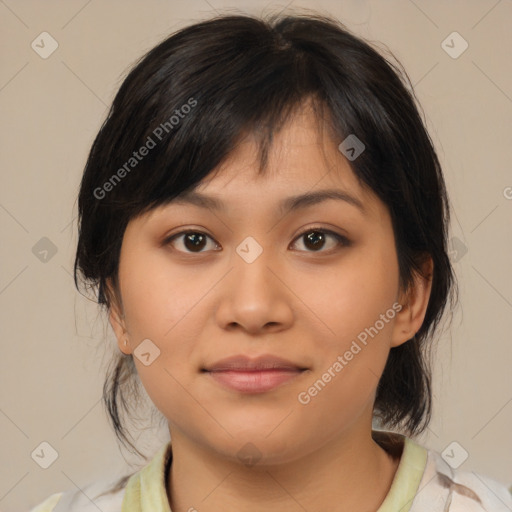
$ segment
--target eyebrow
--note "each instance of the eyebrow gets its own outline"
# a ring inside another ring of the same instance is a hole
[[[317,204],[329,200],[343,201],[359,209],[362,214],[366,215],[366,209],[360,200],[345,191],[336,189],[324,189],[312,192],[308,192],[283,199],[278,205],[278,210],[281,215]],[[210,196],[194,191],[189,191],[181,194],[173,199],[170,203],[191,204],[203,208],[212,210],[226,212],[225,204],[216,197]]]

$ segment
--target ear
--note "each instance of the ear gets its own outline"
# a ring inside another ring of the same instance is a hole
[[[110,299],[109,320],[111,326],[117,339],[117,343],[120,350],[125,354],[131,354],[131,350],[126,326],[125,317],[121,301],[120,300],[120,294],[116,294],[114,291],[114,286],[111,279],[107,279],[107,292]]]
[[[396,316],[392,334],[391,347],[395,347],[400,345],[412,338],[421,327],[425,316],[431,292],[433,272],[433,260],[429,254],[422,265],[422,275],[414,273],[413,283],[407,292],[401,292],[398,302],[403,306]]]

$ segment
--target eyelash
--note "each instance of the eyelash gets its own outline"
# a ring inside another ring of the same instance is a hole
[[[351,241],[344,236],[332,231],[318,227],[312,226],[301,232],[294,240],[298,240],[305,235],[311,233],[319,233],[332,236],[338,241],[338,247],[348,247],[351,245]],[[188,230],[179,232],[168,237],[164,240],[163,245],[169,245],[176,239],[181,236],[189,234],[197,234],[204,235],[212,240],[215,240],[207,234],[198,230]],[[336,248],[329,250],[322,250],[323,248],[318,251],[312,251],[308,250],[299,252],[304,252],[313,254],[325,252],[329,253],[336,249]],[[208,251],[201,250],[197,252],[189,251],[177,251],[187,254],[200,254]]]

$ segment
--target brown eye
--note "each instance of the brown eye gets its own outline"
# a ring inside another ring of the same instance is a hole
[[[305,252],[328,252],[341,246],[342,247],[350,246],[352,244],[346,237],[325,229],[310,228],[301,233],[295,240],[302,241],[305,248]],[[214,241],[210,250],[219,250],[219,246],[210,236],[203,232],[199,231],[184,231],[173,235],[164,241],[164,245],[170,244],[175,249],[180,252],[189,253],[197,253],[208,252],[208,240]]]
[[[190,252],[195,253],[206,252],[203,250],[207,245],[208,239],[213,240],[210,236],[202,232],[196,231],[188,231],[175,234],[165,241],[166,244],[171,244],[178,250],[182,252]],[[180,241],[180,243],[176,244],[176,241]],[[182,248],[175,246],[177,245],[182,247]]]
[[[343,236],[328,230],[312,228],[302,232],[296,239],[298,241],[302,240],[307,252],[321,252],[327,245],[327,250],[323,251],[324,252],[334,249],[339,246],[349,246],[350,242],[347,238]],[[328,243],[329,239],[332,241],[331,244]]]

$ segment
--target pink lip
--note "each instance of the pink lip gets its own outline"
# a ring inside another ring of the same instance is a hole
[[[306,369],[299,365],[288,360],[272,355],[263,355],[253,358],[243,355],[235,355],[220,360],[205,368],[205,370],[210,371],[235,370],[259,370],[278,369],[289,370]]]
[[[306,368],[285,359],[275,356],[267,355],[263,355],[253,359],[243,355],[237,355],[220,360],[203,370],[208,372],[211,377],[221,384],[235,390],[240,392],[259,393],[271,390],[287,382],[301,374]]]
[[[273,389],[301,374],[303,370],[297,369],[268,369],[266,370],[228,370],[212,371],[208,374],[218,382],[230,388],[240,392],[255,393],[262,393]]]

